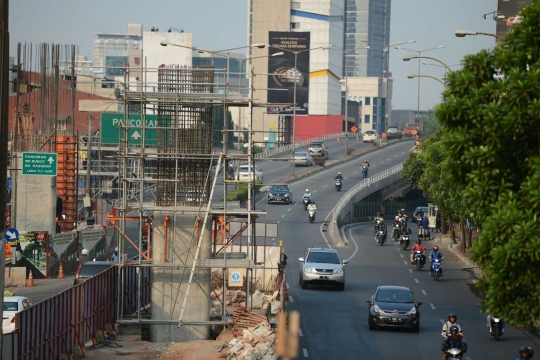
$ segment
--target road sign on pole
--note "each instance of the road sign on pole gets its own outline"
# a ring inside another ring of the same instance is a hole
[[[34,175],[57,176],[57,153],[26,152],[22,152],[22,157],[23,162],[22,169],[22,175]]]
[[[123,113],[102,113],[101,120],[101,128],[100,132],[102,144],[119,144],[119,138],[123,139],[125,135],[124,131],[119,131],[119,127],[124,126],[128,128],[128,145],[134,145],[141,144],[143,136],[142,123],[142,114],[129,114],[127,122]],[[157,145],[157,139],[157,115],[147,114],[145,117],[145,125],[147,129],[144,130],[145,134],[145,145]]]
[[[9,228],[5,230],[4,235],[4,239],[8,242],[13,242],[17,241],[19,237],[19,233],[17,229],[15,228]]]

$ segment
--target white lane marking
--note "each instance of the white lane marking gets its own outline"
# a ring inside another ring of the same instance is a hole
[[[358,252],[359,248],[352,234],[352,228],[350,228],[349,231],[349,236],[350,238],[353,242],[355,246],[355,249],[353,253],[347,260],[350,261],[356,254]]]
[[[416,283],[419,283],[418,279],[414,278],[416,279],[414,279]]]
[[[293,303],[291,302],[295,302],[294,301],[291,295],[288,296],[289,302]]]
[[[381,162],[380,163],[380,164],[384,164],[384,161],[383,161]]]
[[[433,303],[430,303],[431,308],[434,310],[436,309]]]
[[[346,179],[350,177],[347,176],[343,179]]]
[[[323,188],[325,188],[329,185],[324,185]]]
[[[359,172],[355,172],[355,173],[352,174],[354,175],[359,174],[357,173]]]
[[[471,358],[469,357],[464,358],[467,360],[471,360]]]
[[[303,337],[303,334],[301,329],[298,329],[298,335],[301,337]]]
[[[278,219],[277,223],[279,224],[280,222]]]
[[[295,205],[298,205],[299,204],[298,200],[296,203],[295,201]]]
[[[391,159],[387,159],[386,161],[391,161]]]
[[[318,191],[316,190],[315,190],[311,193],[316,193]]]
[[[407,265],[408,265],[407,261],[404,261],[404,264]]]
[[[303,354],[305,358],[306,357],[307,359],[308,355],[308,352],[306,348],[301,349],[303,350]]]
[[[445,322],[443,319],[439,319],[442,325],[446,324],[445,323]]]
[[[284,216],[286,215],[282,215],[282,218],[286,217]]]
[[[401,255],[399,256],[403,258],[404,257],[403,254],[399,254]]]
[[[292,208],[290,208],[286,211],[291,211]]]
[[[394,156],[396,157],[400,156],[398,155],[400,154],[396,155]]]
[[[427,296],[427,294],[425,290],[421,290],[422,293]]]
[[[394,244],[396,247],[396,250],[399,251],[401,250],[397,247],[398,244]]]
[[[412,273],[413,272],[412,269],[409,269],[409,272]]]
[[[289,285],[290,284],[286,283],[286,288],[289,289]]]

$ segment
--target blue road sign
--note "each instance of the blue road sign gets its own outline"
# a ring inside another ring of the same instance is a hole
[[[7,242],[13,242],[17,241],[19,237],[19,233],[17,229],[13,228],[7,228],[4,233],[4,237]]]
[[[7,177],[7,190],[12,190],[12,177]]]
[[[235,283],[239,283],[240,281],[240,273],[238,272],[233,272],[231,275],[232,282]]]

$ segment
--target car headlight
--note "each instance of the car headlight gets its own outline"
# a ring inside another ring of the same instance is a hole
[[[304,273],[315,273],[315,269],[306,267],[305,269],[304,267]]]
[[[337,268],[339,269],[335,269],[333,272],[333,274],[343,274],[343,269],[341,268]]]
[[[283,196],[288,197],[289,197],[289,194],[286,194]]]
[[[381,315],[385,313],[377,306],[379,305],[375,305],[374,304],[373,309],[376,313]]]
[[[414,307],[406,314],[409,315],[413,315],[417,313],[416,307]]]

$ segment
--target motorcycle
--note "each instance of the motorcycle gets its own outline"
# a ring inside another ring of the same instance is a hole
[[[307,206],[311,203],[311,199],[307,197],[304,197],[303,200],[304,210],[307,211]]]
[[[449,349],[445,352],[446,356],[446,360],[461,360],[463,355],[461,350],[456,348],[452,348],[450,349]]]
[[[440,259],[436,259],[432,261],[432,265],[431,272],[432,270],[432,275],[435,281],[438,281],[438,278],[443,275],[440,273],[442,272],[441,265],[442,259],[444,259],[444,257]]]
[[[335,185],[336,189],[338,192],[341,191],[342,187],[342,180],[340,179],[335,179]]]
[[[378,230],[377,235],[377,243],[378,243],[382,246],[386,240],[386,238],[383,230]]]
[[[421,250],[415,250],[413,260],[414,258],[414,264],[415,268],[419,271],[424,267],[425,263],[425,261]]]
[[[392,238],[396,241],[398,240],[401,234],[400,224],[395,224],[393,228],[393,233]]]
[[[504,333],[504,322],[499,316],[491,315],[491,319],[490,332],[491,334],[495,339],[497,342]]]
[[[363,178],[367,178],[368,177],[368,173],[369,169],[367,166],[363,166],[362,169]]]
[[[406,250],[410,243],[409,235],[403,234],[400,240],[399,239],[399,244],[403,250]]]
[[[308,212],[308,218],[311,223],[313,223],[315,220],[315,214],[316,214],[314,210],[310,209]]]

